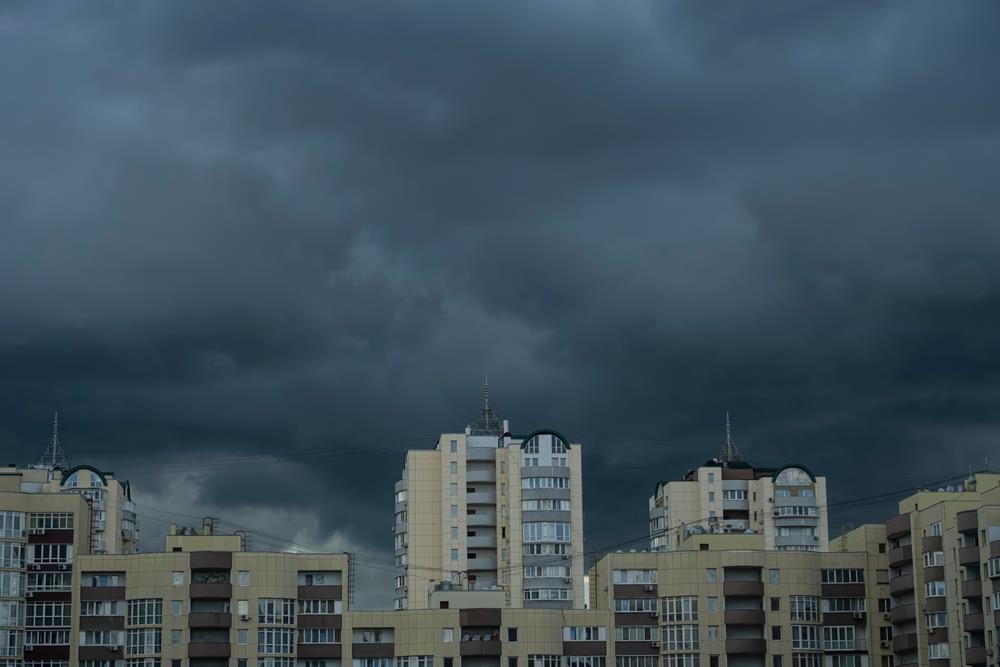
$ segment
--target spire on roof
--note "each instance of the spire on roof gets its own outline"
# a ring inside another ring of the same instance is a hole
[[[728,410],[725,415],[725,440],[720,452],[719,459],[726,465],[744,461],[743,455],[738,449],[733,441],[731,423]]]
[[[501,435],[501,425],[490,402],[488,375],[484,375],[483,397],[484,403],[478,419],[474,420],[471,426],[471,435]]]
[[[54,414],[51,439],[49,444],[42,455],[39,461],[39,466],[49,468],[59,467],[65,469],[69,467],[69,462],[59,441],[58,428],[58,413],[57,410]]]

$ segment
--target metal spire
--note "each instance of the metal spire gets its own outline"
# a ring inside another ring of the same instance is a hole
[[[501,435],[501,425],[490,402],[488,375],[484,375],[483,397],[484,403],[478,419],[474,421],[471,427],[471,435]]]
[[[59,467],[64,469],[69,467],[69,462],[59,441],[58,427],[59,427],[57,410],[54,414],[51,440],[44,452],[39,462],[39,466],[49,468]]]
[[[733,441],[731,423],[728,410],[725,415],[725,440],[722,448],[720,452],[719,459],[726,465],[737,462],[743,462],[743,455],[738,449]]]

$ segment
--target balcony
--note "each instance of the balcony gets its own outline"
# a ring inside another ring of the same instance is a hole
[[[887,520],[886,525],[886,535],[887,539],[896,539],[911,532],[910,525],[910,514],[906,514],[898,515]]]
[[[466,474],[466,482],[490,482],[495,483],[496,479],[496,473],[495,469],[491,469],[487,470],[469,470]]]
[[[232,585],[229,583],[192,583],[190,586],[190,598],[195,599],[230,599],[232,596]]]
[[[970,665],[986,665],[988,656],[987,649],[984,645],[983,647],[970,647],[966,648],[966,655],[965,664]]]
[[[229,642],[192,642],[188,643],[188,658],[229,658],[231,654],[231,646]]]
[[[913,603],[895,606],[890,613],[891,622],[894,624],[902,624],[916,619],[916,608]]]
[[[80,599],[86,601],[94,601],[125,600],[125,586],[85,586],[80,588]]]
[[[228,571],[232,569],[232,552],[227,552],[205,551],[190,552],[190,570],[219,570]]]
[[[978,517],[976,509],[956,513],[956,526],[959,533],[974,533],[978,531]]]
[[[741,596],[754,597],[762,597],[764,594],[764,586],[762,581],[725,581],[723,584],[723,595],[729,597]]]
[[[983,631],[985,626],[984,617],[982,613],[973,613],[967,614],[963,617],[963,629],[968,632],[971,631]]]
[[[765,624],[765,614],[763,610],[751,609],[727,609],[724,613],[724,621],[726,625],[744,625],[761,626]]]
[[[496,448],[490,447],[468,447],[466,450],[466,461],[495,461],[496,457]]]
[[[890,579],[889,588],[891,594],[899,594],[914,590],[913,574],[907,574]]]
[[[480,491],[481,492],[467,493],[466,496],[466,504],[471,505],[481,504],[484,505],[496,505],[496,493],[492,492]]]
[[[496,558],[476,557],[478,558],[467,559],[467,570],[471,572],[482,571],[495,571],[497,568],[497,562]]]
[[[824,641],[824,650],[828,652],[867,652],[867,640],[863,638],[857,638],[853,640],[848,640]]]
[[[979,565],[980,551],[979,546],[967,546],[959,548],[958,553],[958,561],[960,565]]]
[[[467,546],[470,548],[496,548],[497,544],[497,540],[496,535],[477,535],[475,536],[468,536],[466,539]]]
[[[497,518],[495,514],[475,513],[477,514],[466,514],[466,525],[470,527],[481,526],[496,526]]]
[[[939,535],[934,536],[925,536],[922,541],[922,549],[924,552],[931,551],[943,551],[943,538]]]
[[[917,633],[910,633],[908,634],[898,635],[893,637],[892,641],[894,653],[904,653],[916,651],[918,646]]]
[[[961,585],[961,597],[965,599],[972,598],[982,598],[982,581],[977,579],[975,580],[971,580],[963,581]]]
[[[751,654],[756,655],[762,655],[766,653],[766,641],[761,638],[741,638],[737,639],[726,639],[725,644],[725,649],[728,654],[741,655]]]
[[[300,660],[305,659],[339,659],[342,655],[342,649],[340,644],[300,644],[297,645],[297,656]]]
[[[193,612],[188,615],[188,624],[189,628],[227,628],[231,627],[232,621],[232,616],[228,613],[198,612]]]
[[[502,651],[502,642],[498,639],[491,639],[489,640],[476,640],[462,641],[460,644],[460,655],[464,657],[467,656],[500,656]]]
[[[899,567],[908,563],[912,562],[912,547],[910,544],[890,549],[887,555],[887,562],[890,567]]]

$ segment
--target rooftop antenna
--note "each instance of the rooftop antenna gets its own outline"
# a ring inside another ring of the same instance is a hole
[[[39,461],[39,467],[52,469],[57,467],[64,469],[69,468],[69,462],[59,441],[58,429],[59,431],[58,413],[57,410],[54,414],[51,439],[49,444],[42,455]]]
[[[743,455],[736,447],[732,437],[732,430],[730,416],[728,410],[725,414],[725,440],[722,448],[720,452],[719,459],[726,465],[743,461]]]
[[[488,375],[484,373],[483,398],[483,408],[481,409],[479,418],[472,423],[470,431],[472,435],[501,435],[501,425],[490,402],[490,396],[488,379]]]

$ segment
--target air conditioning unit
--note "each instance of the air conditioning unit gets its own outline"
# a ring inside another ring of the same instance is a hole
[[[31,569],[38,570],[41,568],[40,564],[37,564],[33,563],[31,564],[30,565]]]
[[[864,619],[864,612],[858,611],[856,611],[852,613],[852,618],[856,620],[860,620]]]
[[[572,583],[572,579],[571,577],[567,577],[565,578],[564,579],[564,583],[568,584]]]
[[[111,646],[107,649],[112,652],[116,652],[120,651],[120,646]]]
[[[250,619],[249,615],[243,614],[244,615],[240,615],[240,620],[243,621],[249,621]]]
[[[649,592],[653,592],[654,590],[654,586],[648,584],[644,586],[644,591]]]
[[[653,610],[649,612],[649,616],[654,618],[658,617],[658,612],[657,610]]]
[[[566,554],[564,554],[560,557],[564,560],[568,560],[569,556]]]
[[[32,591],[28,591],[27,593],[26,591],[26,598],[32,598],[34,597],[34,593]]]
[[[650,644],[650,646],[654,648],[658,648],[659,646],[659,642],[657,641],[652,641]]]
[[[890,643],[887,641],[882,641],[879,646],[883,649],[887,649],[890,647]]]
[[[891,619],[891,615],[890,613],[886,613],[883,615],[883,619],[886,621],[890,621]]]
[[[64,570],[68,569],[68,565],[64,563],[62,564],[60,564],[59,569]]]

